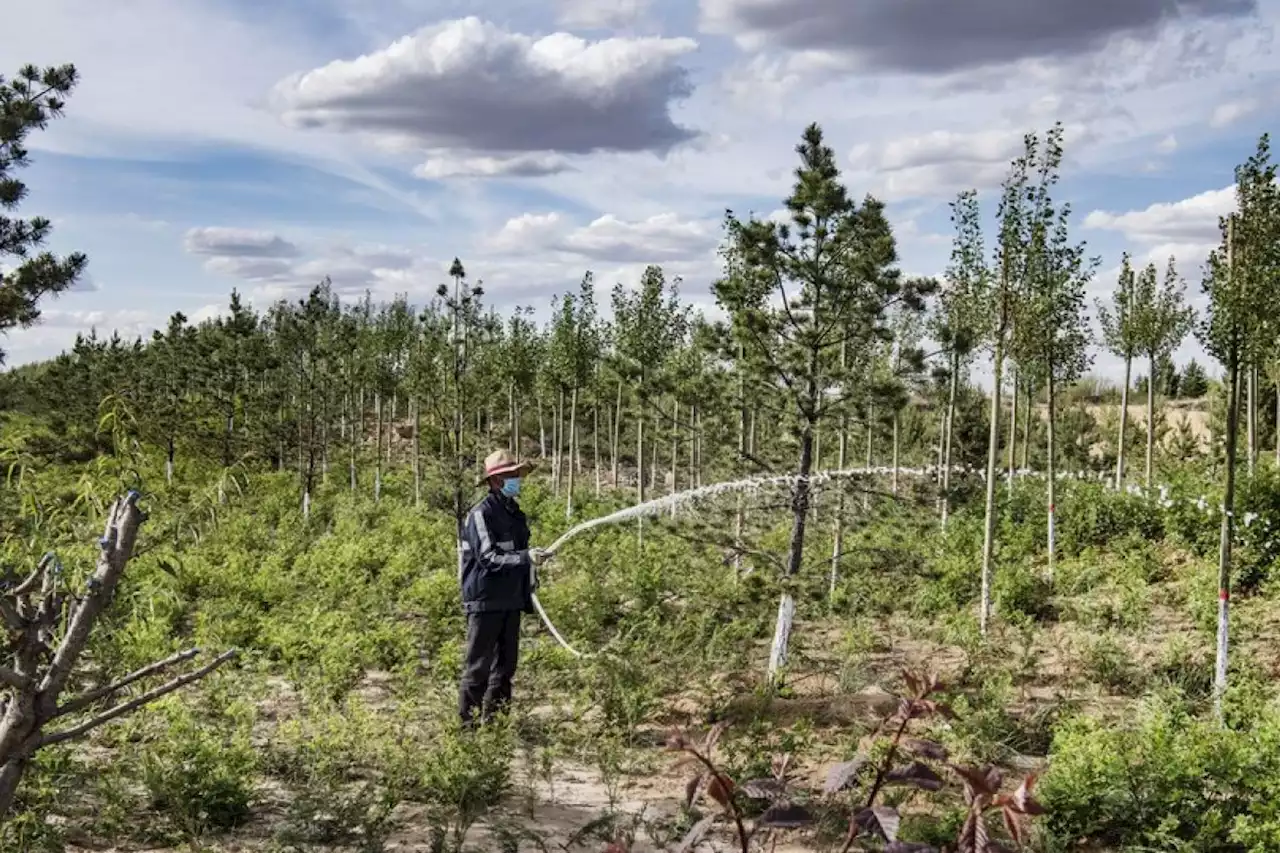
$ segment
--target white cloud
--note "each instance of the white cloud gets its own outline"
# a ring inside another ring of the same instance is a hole
[[[417,177],[430,180],[440,180],[454,178],[485,178],[544,177],[568,171],[572,168],[567,158],[551,152],[522,154],[502,157],[484,156],[458,156],[446,151],[436,153],[413,171]]]
[[[511,32],[475,17],[425,27],[378,51],[350,60],[336,60],[314,70],[284,78],[273,90],[272,104],[290,126],[386,135],[427,148],[506,154],[524,152],[665,151],[695,135],[671,121],[670,104],[690,93],[686,73],[680,62],[698,46],[691,38],[612,38],[593,42],[562,32],[538,38]]]
[[[491,239],[489,244],[493,249],[509,253],[533,251],[562,252],[593,260],[648,264],[690,259],[715,251],[720,239],[720,222],[713,220],[688,220],[672,213],[658,214],[642,220],[628,221],[611,214],[604,215],[584,226],[575,228],[560,213],[526,214],[510,219]]]
[[[1248,98],[1220,104],[1214,111],[1210,119],[1210,126],[1216,129],[1224,128],[1255,113],[1259,107],[1257,100],[1252,98]]]
[[[1178,148],[1178,142],[1175,134],[1169,134],[1158,144],[1157,149],[1158,153],[1167,154],[1174,153]]]
[[[1162,202],[1152,204],[1145,209],[1118,213],[1096,210],[1089,213],[1082,222],[1086,229],[1114,231],[1121,233],[1126,239],[1149,244],[1164,243],[1179,243],[1197,245],[1215,245],[1218,241],[1218,218],[1234,210],[1236,205],[1235,189],[1233,185],[1217,190],[1212,190],[1172,203]]]

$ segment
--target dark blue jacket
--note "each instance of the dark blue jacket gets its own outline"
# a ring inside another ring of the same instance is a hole
[[[471,509],[465,522],[461,547],[460,580],[464,612],[532,611],[529,548],[530,532],[526,517],[515,501],[491,490],[487,496]]]

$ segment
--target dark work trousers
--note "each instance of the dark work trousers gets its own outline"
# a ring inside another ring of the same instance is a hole
[[[473,613],[467,614],[467,633],[459,700],[459,714],[464,725],[472,725],[475,710],[481,707],[484,720],[489,720],[509,703],[512,692],[512,682],[518,659],[521,612],[517,610]]]

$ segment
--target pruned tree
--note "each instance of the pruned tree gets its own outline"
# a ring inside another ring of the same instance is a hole
[[[814,447],[819,425],[839,413],[859,391],[836,360],[842,346],[861,351],[889,338],[886,313],[900,304],[922,312],[929,280],[903,282],[896,267],[897,255],[894,239],[881,202],[869,197],[859,206],[841,183],[834,153],[825,143],[819,125],[807,126],[797,150],[801,161],[792,195],[785,201],[790,223],[726,216],[726,274],[713,287],[717,300],[743,334],[745,348],[760,369],[746,379],[767,395],[796,438],[798,449],[791,505],[793,521],[784,571],[789,580],[801,571],[811,495],[809,479],[814,463]],[[767,676],[775,684],[785,664],[794,604],[789,589],[783,589]]]
[[[146,519],[135,491],[110,505],[95,569],[81,593],[72,592],[57,557],[49,553],[26,578],[8,573],[0,587],[0,617],[8,635],[0,669],[0,820],[9,812],[22,776],[39,749],[84,737],[92,731],[204,677],[235,656],[235,650],[226,651],[200,667],[125,699],[124,692],[197,657],[199,649],[190,649],[113,680],[94,685],[78,668],[95,628],[112,601],[121,578],[133,554],[140,526]]]
[[[49,121],[63,114],[65,100],[80,79],[74,66],[70,64],[42,69],[32,65],[23,66],[12,80],[0,76],[0,263],[14,258],[17,266],[7,270],[0,264],[0,336],[13,329],[30,327],[40,319],[40,299],[64,292],[75,284],[87,266],[87,256],[77,252],[61,258],[42,248],[51,233],[52,223],[42,216],[29,219],[12,218],[4,214],[16,210],[28,194],[26,185],[13,176],[13,172],[30,164],[25,142],[32,131],[45,129]],[[4,352],[0,349],[0,364],[4,359]]]
[[[1278,297],[1277,218],[1280,208],[1276,184],[1277,165],[1272,162],[1268,135],[1260,138],[1255,154],[1235,170],[1237,211],[1220,220],[1223,244],[1209,256],[1202,287],[1210,303],[1196,333],[1207,351],[1225,367],[1227,409],[1226,413],[1224,486],[1219,555],[1219,604],[1214,686],[1215,708],[1220,720],[1228,672],[1230,579],[1235,518],[1235,490],[1239,421],[1241,372],[1258,357],[1260,349],[1269,344],[1269,313],[1259,307],[1276,304]]]
[[[1114,485],[1116,489],[1122,488],[1125,475],[1126,430],[1128,425],[1129,392],[1132,382],[1131,373],[1133,360],[1139,349],[1140,339],[1135,308],[1136,278],[1129,255],[1126,251],[1122,258],[1121,270],[1113,296],[1111,309],[1099,300],[1098,313],[1104,343],[1113,354],[1124,360],[1124,370],[1117,442],[1117,458]]]
[[[1149,264],[1139,278],[1135,296],[1134,308],[1138,347],[1137,352],[1145,356],[1148,362],[1145,485],[1149,490],[1153,483],[1155,440],[1157,432],[1155,403],[1157,367],[1163,361],[1168,360],[1194,326],[1194,312],[1185,302],[1185,285],[1176,269],[1175,260],[1170,257],[1163,282],[1158,284],[1158,271],[1154,264]]]

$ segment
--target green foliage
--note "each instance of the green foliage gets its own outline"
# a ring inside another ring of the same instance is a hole
[[[1192,716],[1183,705],[1166,700],[1149,702],[1141,715],[1131,723],[1112,728],[1091,717],[1078,716],[1060,728],[1054,740],[1051,764],[1039,790],[1047,810],[1046,828],[1053,841],[1052,849],[1065,849],[1082,841],[1114,847],[1203,851],[1239,850],[1259,853],[1273,848],[1280,826],[1274,798],[1280,778],[1277,745],[1280,740],[1280,720],[1273,705],[1250,708],[1245,731],[1235,731]]]
[[[257,758],[249,737],[250,718],[243,711],[226,713],[221,722],[196,718],[191,709],[177,702],[171,702],[162,707],[164,724],[153,738],[144,741],[137,755],[151,807],[178,837],[197,839],[210,830],[228,830],[247,820],[253,795],[253,779]]]
[[[52,223],[41,216],[26,220],[0,215],[0,259],[14,259],[16,267],[0,275],[0,336],[15,328],[26,328],[40,318],[39,302],[42,298],[66,291],[78,280],[87,264],[87,256],[78,252],[62,258],[41,249],[51,233]],[[66,98],[76,86],[79,77],[74,66],[66,65],[41,69],[29,64],[20,69],[13,79],[0,78],[0,209],[6,213],[15,210],[27,196],[27,187],[12,174],[29,163],[25,141],[32,131],[45,129],[51,119],[62,116]]]

